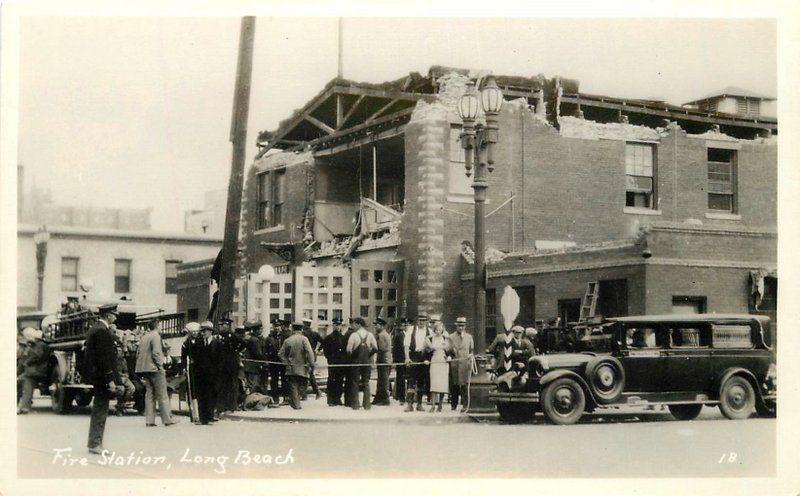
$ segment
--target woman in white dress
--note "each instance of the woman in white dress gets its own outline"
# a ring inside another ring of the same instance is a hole
[[[427,339],[425,343],[426,348],[432,353],[430,360],[430,390],[433,395],[433,400],[430,412],[436,411],[441,412],[444,394],[449,391],[449,365],[450,357],[447,356],[447,340],[444,334],[444,325],[438,322],[434,327],[434,334]]]

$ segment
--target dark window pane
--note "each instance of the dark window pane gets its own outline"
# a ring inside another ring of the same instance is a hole
[[[732,211],[732,195],[718,194],[708,193],[708,209],[712,210],[716,210],[730,212]]]

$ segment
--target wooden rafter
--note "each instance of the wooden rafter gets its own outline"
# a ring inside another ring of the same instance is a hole
[[[370,123],[374,121],[374,119],[378,117],[390,107],[399,101],[399,99],[393,99],[381,107],[375,112],[368,117],[365,121],[365,123]]]
[[[364,95],[360,95],[355,102],[345,114],[342,118],[341,123],[338,125],[337,130],[343,129],[341,128],[349,119],[365,97]]]
[[[318,119],[310,115],[305,115],[305,119],[324,131],[328,134],[331,134],[335,132],[335,129],[334,129]]]

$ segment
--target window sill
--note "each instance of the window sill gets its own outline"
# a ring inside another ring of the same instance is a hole
[[[722,212],[705,212],[705,218],[711,219],[722,220],[741,221],[742,219],[741,215],[737,214],[728,213]]]
[[[625,214],[646,215],[658,216],[662,215],[662,210],[656,210],[647,208],[637,207],[627,207],[627,206],[622,209]]]
[[[254,231],[254,234],[257,235],[278,232],[286,229],[283,224],[280,224],[275,226]]]

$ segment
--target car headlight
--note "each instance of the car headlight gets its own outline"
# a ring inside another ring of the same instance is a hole
[[[541,377],[545,374],[548,369],[548,364],[546,358],[540,357],[533,360],[531,364],[531,371],[533,375],[537,377]]]

